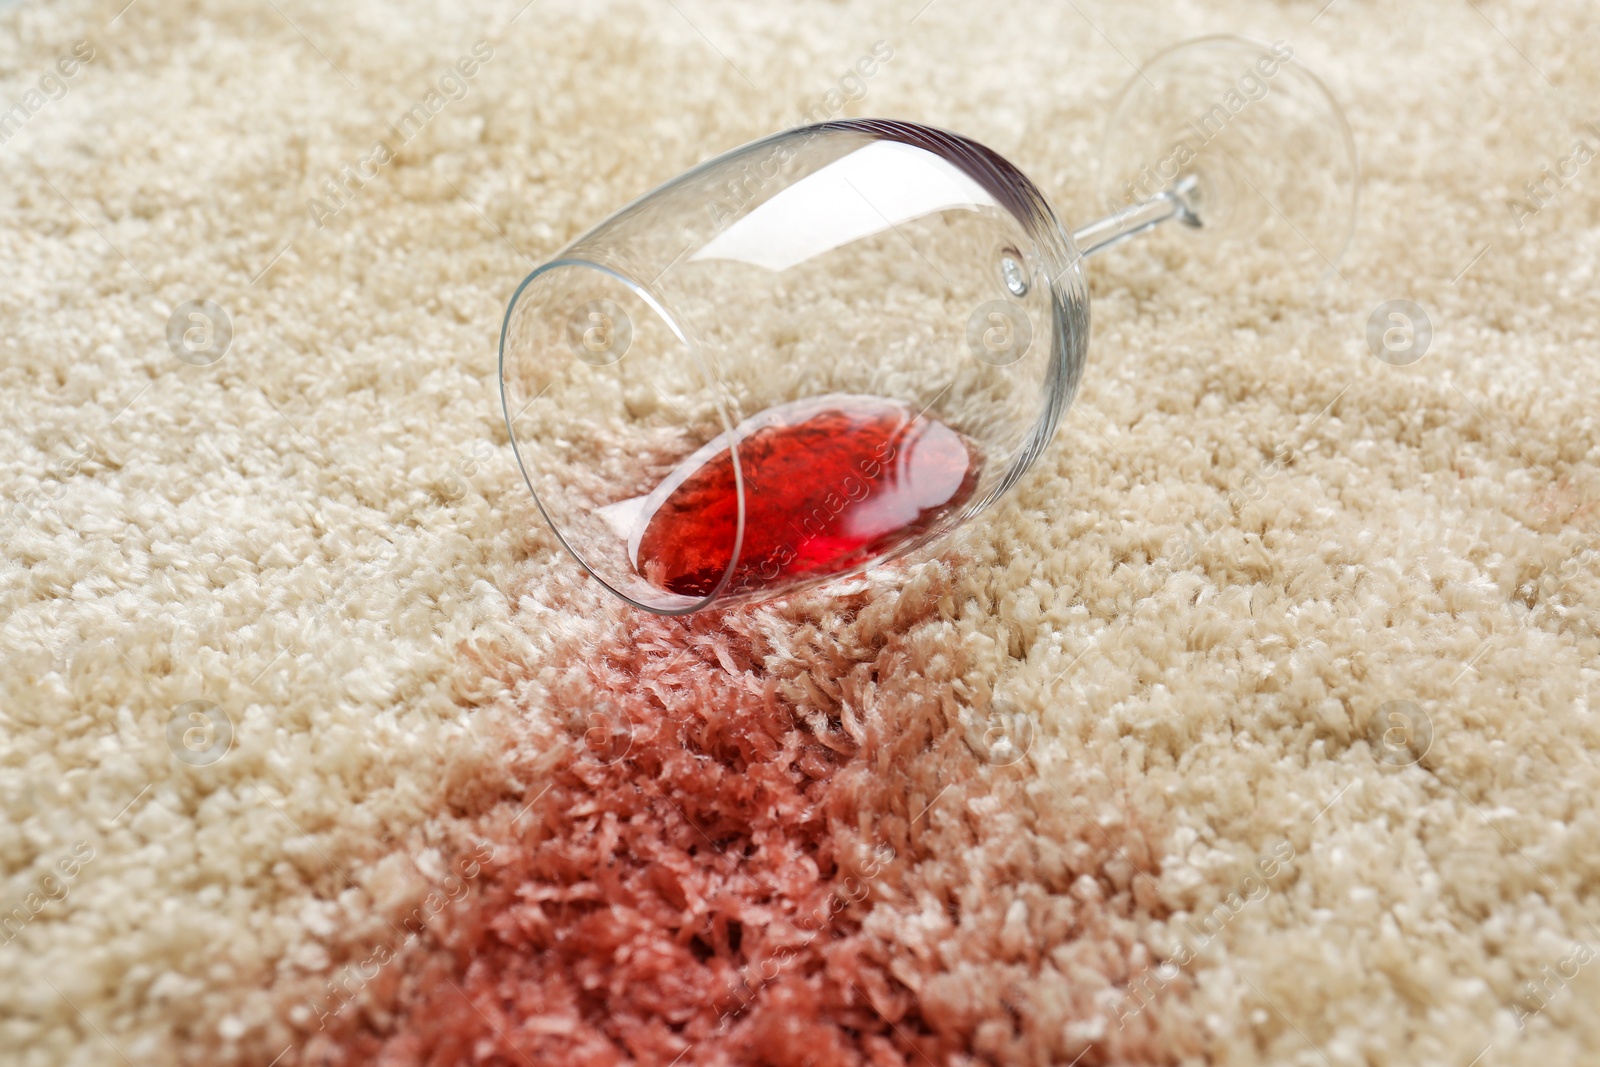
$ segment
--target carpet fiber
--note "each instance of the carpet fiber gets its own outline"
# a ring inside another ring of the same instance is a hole
[[[1600,1045],[1600,719],[1600,476],[1597,459],[1600,27],[1586,3],[1150,2],[1027,5],[647,2],[578,7],[545,0],[421,6],[121,1],[0,4],[0,537],[0,1062],[20,1064],[1372,1064],[1585,1064]],[[889,116],[960,130],[1017,162],[1072,220],[1095,215],[1089,180],[1110,98],[1138,61],[1178,39],[1218,31],[1288,42],[1345,103],[1363,161],[1362,215],[1351,250],[1319,288],[1288,284],[1270,252],[1152,239],[1093,260],[1094,334],[1083,392],[1044,458],[1004,502],[931,554],[787,600],[671,621],[624,609],[559,550],[516,472],[499,412],[493,356],[505,300],[531,265],[631,198],[711,155],[810,116]],[[1402,368],[1373,357],[1368,319],[1398,298],[1421,305],[1433,329],[1424,357]]]

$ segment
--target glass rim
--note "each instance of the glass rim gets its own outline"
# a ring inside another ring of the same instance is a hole
[[[663,591],[663,595],[681,597],[685,604],[645,604],[616,586],[587,561],[567,537],[541,497],[522,454],[514,422],[523,413],[513,416],[510,409],[511,399],[507,390],[506,351],[511,321],[523,292],[541,275],[560,268],[581,268],[599,271],[625,286],[657,315],[698,364],[701,360],[698,346],[679,318],[649,287],[613,267],[587,259],[559,255],[531,271],[518,286],[509,302],[502,326],[497,365],[499,388],[508,436],[518,468],[546,524],[566,551],[606,589],[634,606],[655,614],[672,616],[689,614],[709,606],[722,594],[738,564],[743,547],[745,516],[745,493],[735,437],[720,390],[712,386],[712,402],[728,439],[736,493],[736,528],[729,563],[717,585],[703,597],[697,599]],[[524,411],[538,399],[537,395],[525,404]]]

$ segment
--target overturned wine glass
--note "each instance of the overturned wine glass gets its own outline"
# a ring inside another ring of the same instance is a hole
[[[1210,36],[1159,53],[1118,94],[1102,152],[1098,188],[1110,214],[1069,233],[1033,183],[998,154],[964,137],[907,121],[835,120],[770,136],[712,159],[640,198],[583,234],[522,280],[507,309],[500,345],[501,395],[512,446],[541,512],[578,562],[616,594],[646,611],[672,615],[779,594],[854,573],[928,546],[991,505],[1024,475],[1046,447],[1080,383],[1090,331],[1083,258],[1167,222],[1220,249],[1239,239],[1268,244],[1276,257],[1333,266],[1353,233],[1358,179],[1353,141],[1338,104],[1286,45]]]

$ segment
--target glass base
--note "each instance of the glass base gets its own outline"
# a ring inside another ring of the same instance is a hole
[[[1223,248],[1233,241],[1266,246],[1288,266],[1301,262],[1332,270],[1351,240],[1356,222],[1359,172],[1353,138],[1342,111],[1323,83],[1300,63],[1286,42],[1270,44],[1230,35],[1186,40],[1154,56],[1117,95],[1102,148],[1098,188],[1106,212],[1118,212],[1187,183],[1186,200],[1200,225],[1178,228]]]

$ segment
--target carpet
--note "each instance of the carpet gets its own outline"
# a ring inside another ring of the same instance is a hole
[[[1600,820],[1596,422],[1600,27],[1584,3],[1318,1],[1011,5],[504,1],[422,6],[78,0],[0,5],[0,353],[0,650],[0,1062],[19,1064],[1443,1064],[1583,1064],[1600,1044]],[[494,356],[504,302],[530,266],[633,197],[713,154],[819,114],[905,118],[961,131],[1017,162],[1072,220],[1096,213],[1088,180],[1112,95],[1143,57],[1208,31],[1286,41],[1346,105],[1364,167],[1361,223],[1339,270],[1317,289],[1286,285],[1268,251],[1135,242],[1091,263],[1094,333],[1083,391],[1045,456],[1001,504],[931,554],[785,600],[669,620],[626,609],[580,572],[544,526],[514,466],[498,406]],[[1394,300],[1414,302],[1407,362],[1383,346]]]

